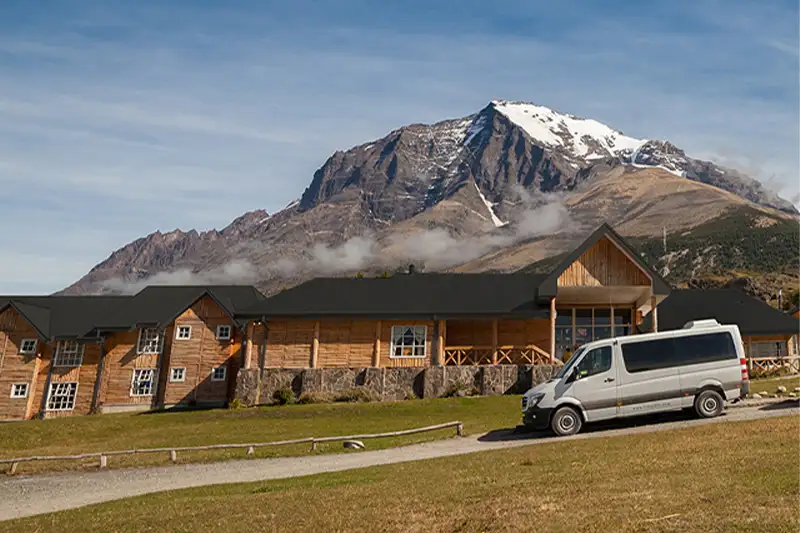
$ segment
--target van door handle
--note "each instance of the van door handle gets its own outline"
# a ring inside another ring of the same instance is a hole
[[[615,378],[611,377],[609,377],[604,380],[606,382],[611,382],[615,381]]]

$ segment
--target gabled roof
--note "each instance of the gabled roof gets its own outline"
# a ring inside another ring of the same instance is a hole
[[[15,308],[39,333],[44,340],[51,340],[85,337],[96,321],[115,311],[119,306],[124,304],[129,298],[124,296],[13,296],[11,297],[0,297],[0,310],[7,306]]]
[[[536,289],[543,277],[537,274],[401,274],[383,278],[317,278],[277,294],[237,314],[241,318],[278,317],[294,317],[313,318],[336,317],[407,318],[428,318],[475,317],[546,317],[550,309],[540,307],[537,302]]]
[[[235,321],[236,311],[256,304],[266,298],[255,287],[242,285],[229,285],[225,286],[148,286],[134,296],[108,316],[94,323],[95,329],[104,330],[132,329],[139,327],[148,327],[165,328],[199,300],[206,296],[211,298]]]
[[[604,223],[580,245],[567,255],[544,279],[539,288],[539,294],[541,298],[548,299],[557,295],[557,288],[558,279],[562,273],[588,250],[604,237],[608,239],[622,250],[632,261],[652,279],[653,291],[655,295],[666,295],[670,293],[670,286],[656,271],[652,269],[630,245],[607,223]]]
[[[764,302],[741,291],[734,289],[711,289],[707,290],[689,289],[674,289],[671,293],[657,308],[659,330],[669,330],[680,329],[688,321],[712,318],[723,324],[737,324],[742,335],[788,335],[800,333],[800,320],[784,313]],[[639,328],[643,331],[650,331],[652,322],[652,314],[648,314]]]

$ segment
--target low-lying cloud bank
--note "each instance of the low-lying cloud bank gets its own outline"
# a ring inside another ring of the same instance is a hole
[[[418,263],[431,270],[453,267],[530,238],[554,233],[568,228],[571,223],[567,209],[559,195],[532,195],[521,187],[514,190],[518,208],[511,224],[496,231],[474,236],[458,237],[443,228],[424,230],[403,236],[390,234],[380,239],[373,235],[361,235],[334,246],[319,244],[312,247],[307,257],[295,260],[284,258],[257,265],[245,259],[232,261],[218,268],[199,272],[185,269],[157,274],[137,280],[112,279],[101,283],[104,290],[128,294],[135,293],[149,285],[183,285],[254,284],[265,280],[295,276],[330,276],[372,269],[392,270],[409,262]]]

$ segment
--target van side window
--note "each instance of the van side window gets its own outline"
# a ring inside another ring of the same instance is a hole
[[[622,344],[622,352],[624,364],[626,369],[629,373],[633,373],[666,368],[675,366],[674,357],[673,338],[666,338],[640,342],[634,342]]]
[[[673,338],[676,364],[682,365],[698,364],[739,358],[732,337],[728,332],[715,333]]]
[[[584,378],[605,372],[611,369],[612,355],[612,350],[611,346],[605,346],[593,349],[587,353],[577,366],[577,371],[580,378]]]

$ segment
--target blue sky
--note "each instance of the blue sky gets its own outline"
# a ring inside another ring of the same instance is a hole
[[[798,5],[796,1],[687,0],[628,2],[506,0],[498,5],[476,0],[383,2],[362,0],[222,1],[198,0],[145,1],[48,1],[6,0],[0,3],[0,225],[0,293],[51,292],[66,286],[125,243],[156,230],[220,228],[246,210],[262,208],[275,212],[300,195],[315,171],[333,151],[374,139],[401,125],[469,115],[495,99],[524,100],[596,119],[635,137],[669,139],[695,157],[708,158],[743,169],[799,204]]]

